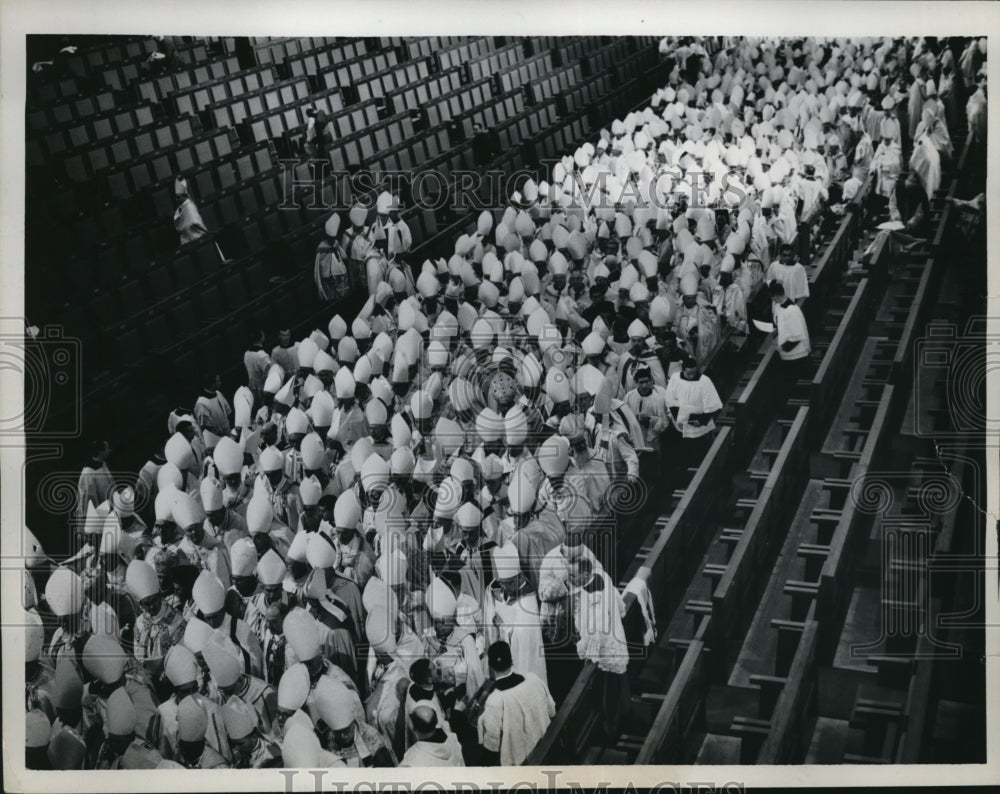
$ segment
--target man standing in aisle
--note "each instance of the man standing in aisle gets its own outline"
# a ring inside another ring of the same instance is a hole
[[[794,249],[791,245],[782,244],[779,249],[779,257],[777,261],[772,263],[768,269],[766,276],[767,283],[777,280],[782,286],[786,297],[800,306],[810,293],[807,274],[803,265],[795,260]]]
[[[640,453],[640,475],[645,482],[654,482],[656,478],[656,471],[662,464],[662,455],[661,438],[671,425],[666,398],[666,388],[653,382],[653,376],[649,368],[642,367],[636,370],[634,375],[636,387],[626,394],[624,401],[636,416],[643,431],[646,450]]]
[[[714,417],[722,410],[723,405],[711,379],[700,373],[696,360],[688,356],[682,364],[682,370],[673,376],[667,386],[665,398],[674,425],[680,434],[676,454],[671,456],[672,466],[671,488],[685,468],[698,467],[711,444],[715,428]]]
[[[221,384],[220,375],[212,373],[207,379],[203,393],[196,400],[193,411],[194,417],[203,434],[207,449],[213,450],[221,438],[227,436],[231,429],[232,407],[220,390]]]
[[[488,648],[488,660],[493,679],[483,686],[491,688],[477,722],[479,742],[486,751],[485,765],[515,766],[523,763],[547,729],[555,712],[555,704],[545,684],[532,673],[521,674],[514,671],[510,646],[505,641],[497,641]]]
[[[807,376],[810,350],[810,340],[807,326],[803,313],[797,304],[787,297],[785,290],[780,281],[774,281],[769,286],[772,303],[775,331],[785,382],[791,383],[794,388],[797,381]]]
[[[344,254],[337,239],[340,228],[340,214],[333,213],[324,226],[325,237],[318,244],[314,260],[314,270],[313,275],[319,299],[325,302],[343,298],[349,292],[349,281],[347,275],[347,268],[344,262]]]
[[[285,378],[295,373],[298,368],[297,352],[298,348],[298,342],[292,343],[290,325],[279,329],[279,337],[278,344],[271,350],[271,360],[280,366]]]

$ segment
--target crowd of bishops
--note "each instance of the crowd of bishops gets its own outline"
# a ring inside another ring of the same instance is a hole
[[[753,334],[753,305],[791,314],[809,293],[801,243],[829,213],[842,213],[867,182],[894,224],[916,228],[953,152],[948,129],[965,103],[971,126],[985,122],[984,40],[671,38],[661,41],[665,84],[643,108],[613,122],[542,175],[522,182],[507,206],[480,213],[447,257],[414,262],[398,195],[379,194],[374,214],[359,205],[330,217],[314,263],[317,291],[332,306],[329,324],[293,340],[291,316],[272,350],[260,338],[245,352],[246,381],[226,397],[214,372],[191,407],[170,412],[143,468],[127,483],[110,475],[110,444],[97,441],[80,476],[70,554],[50,558],[39,540],[52,531],[26,530],[24,597],[27,766],[42,769],[90,769],[516,765],[528,759],[583,662],[610,676],[624,675],[629,659],[615,551],[637,508],[673,488],[705,453],[723,404],[705,368],[725,341]],[[335,299],[352,291],[369,297],[355,317],[336,314]],[[631,583],[648,621],[655,610],[641,581]],[[786,332],[781,349],[792,360],[803,343]]]

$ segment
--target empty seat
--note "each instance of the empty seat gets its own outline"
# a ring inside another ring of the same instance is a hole
[[[194,255],[198,270],[203,277],[217,273],[221,266],[221,262],[214,242],[205,242],[200,247],[195,250]]]
[[[101,211],[100,216],[102,229],[107,238],[115,238],[121,235],[124,230],[124,221],[121,209],[116,206],[112,206]]]
[[[194,147],[196,160],[199,164],[204,165],[212,162],[214,158],[211,142],[209,139],[196,142]]]
[[[193,94],[188,93],[175,96],[174,99],[175,112],[179,115],[187,115],[196,113],[198,109],[195,104]]]
[[[128,132],[135,128],[135,122],[130,111],[125,111],[119,113],[114,116],[114,126],[118,134],[123,134]]]
[[[165,264],[151,269],[147,277],[147,288],[151,303],[154,303],[164,299],[172,293],[174,288],[172,282],[169,268]]]
[[[282,104],[279,92],[275,90],[264,92],[263,96],[264,104],[267,111],[277,110],[281,108]]]
[[[112,137],[114,132],[111,120],[108,116],[94,120],[93,125],[94,135],[97,140],[104,140]]]
[[[76,246],[79,249],[85,251],[95,247],[99,241],[99,237],[97,225],[93,218],[85,217],[74,224],[74,234]]]
[[[252,297],[257,297],[265,292],[268,286],[267,279],[263,265],[260,261],[254,261],[246,270],[247,283]]]
[[[152,176],[155,183],[160,183],[172,177],[174,172],[168,155],[164,154],[150,158],[149,164],[152,172]]]
[[[174,127],[170,126],[158,127],[154,132],[157,147],[160,149],[165,149],[180,141],[179,138],[175,139],[175,132]]]
[[[259,143],[267,141],[270,134],[268,131],[266,120],[260,119],[251,123],[250,128],[250,138],[255,143]]]
[[[123,318],[127,318],[143,308],[145,304],[145,298],[141,282],[134,279],[123,284],[120,291],[123,310],[122,314]]]
[[[88,170],[82,155],[75,155],[64,160],[64,169],[67,177],[70,181],[80,183],[86,182],[89,178]]]
[[[149,266],[151,259],[146,239],[143,234],[134,234],[125,239],[121,247],[125,270],[126,274],[130,277],[137,276],[143,273]]]
[[[123,170],[121,171],[113,171],[105,176],[105,182],[107,183],[108,195],[124,198],[132,193],[132,189],[129,184],[128,173]]]
[[[86,146],[90,143],[90,133],[87,125],[81,123],[69,127],[67,132],[71,148],[80,148]]]
[[[174,138],[179,142],[185,141],[191,138],[194,134],[193,126],[190,119],[182,119],[174,125]]]
[[[278,210],[272,210],[263,216],[261,226],[263,234],[265,240],[265,244],[273,244],[279,241],[284,233],[278,214]]]
[[[253,185],[251,184],[240,189],[237,194],[239,202],[239,206],[244,218],[256,215],[260,208],[259,202]]]
[[[295,316],[296,311],[302,311],[303,306],[296,307],[296,301],[291,291],[286,286],[285,290],[279,293],[274,302],[274,312],[276,317],[290,317]]]
[[[226,354],[231,358],[240,359],[251,337],[249,322],[237,313],[229,317],[225,325],[221,330],[223,346]]]
[[[229,126],[231,117],[230,113],[231,109],[229,106],[221,106],[212,109],[212,119],[215,127],[225,127]],[[233,118],[233,123],[239,123],[242,119],[234,115]]]
[[[183,338],[192,334],[200,325],[196,316],[194,308],[191,301],[185,297],[183,297],[169,309],[169,321],[177,338]]]
[[[149,166],[149,162],[139,162],[129,168],[129,175],[134,190],[138,192],[144,190],[154,183],[150,175]]]
[[[138,364],[142,359],[145,351],[138,330],[134,328],[130,328],[122,331],[116,335],[116,351],[118,363],[123,367],[127,368]]]
[[[108,326],[116,324],[121,319],[121,315],[116,292],[108,290],[99,293],[91,300],[89,312],[96,318],[98,323],[102,326]]]
[[[228,298],[229,305],[234,306],[240,306],[247,303],[248,297],[241,273],[236,272],[225,278],[222,285]]]
[[[216,194],[217,190],[212,169],[209,168],[196,173],[193,178],[193,186],[197,199],[201,201],[207,201]]]
[[[256,167],[257,173],[265,173],[271,170],[274,166],[269,148],[265,146],[257,149],[253,154],[254,160]]]
[[[139,157],[145,157],[153,154],[156,150],[155,144],[152,132],[147,131],[138,134],[133,137],[133,141],[135,148],[136,155]]]
[[[200,295],[198,300],[199,306],[199,314],[203,321],[211,323],[227,315],[227,307],[239,305],[233,302],[231,298],[224,297],[218,286],[214,284],[206,288]]]
[[[228,133],[220,133],[212,138],[212,144],[217,158],[222,158],[226,157],[232,153],[232,145]]]
[[[244,181],[252,179],[256,170],[256,166],[252,154],[248,153],[237,158],[235,162],[235,168],[238,179]]]
[[[184,173],[193,169],[196,164],[194,154],[193,147],[184,147],[177,149],[174,153],[176,173]]]
[[[220,189],[224,191],[230,188],[236,184],[237,180],[231,163],[221,163],[216,169],[216,175]]]
[[[265,247],[265,240],[260,226],[258,222],[252,221],[246,224],[242,229],[245,252],[250,255],[261,252]]]
[[[219,229],[222,225],[217,204],[210,203],[205,205],[201,208],[201,212],[203,220],[207,229],[214,231]]]
[[[218,205],[221,225],[227,226],[240,221],[242,217],[237,206],[235,196],[230,194],[224,196],[219,200]]]
[[[262,96],[252,96],[247,99],[247,114],[251,117],[259,115],[264,112],[264,106]]]
[[[268,132],[268,136],[271,138],[280,138],[283,134],[285,130],[281,113],[273,116],[268,117],[265,121]]]
[[[151,195],[151,199],[155,214],[159,217],[172,217],[174,209],[174,199],[173,186],[169,185],[155,190]]]
[[[172,274],[173,282],[181,289],[192,284],[198,279],[198,275],[195,263],[190,253],[184,253],[173,261],[170,266]]]

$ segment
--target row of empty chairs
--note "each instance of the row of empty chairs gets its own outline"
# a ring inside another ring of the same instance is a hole
[[[167,59],[160,74],[141,69],[128,85],[112,90],[93,78],[114,63],[92,56],[95,68],[76,77],[92,93],[69,100],[28,98],[38,129],[29,132],[29,202],[28,259],[38,263],[28,282],[52,286],[34,293],[35,312],[59,311],[69,331],[102,347],[107,354],[84,369],[94,395],[124,388],[119,362],[133,383],[148,373],[148,361],[136,356],[166,330],[170,357],[188,357],[206,342],[206,329],[235,320],[243,297],[259,301],[247,314],[269,329],[277,320],[266,309],[287,294],[315,304],[307,267],[329,211],[313,208],[308,163],[284,172],[278,162],[303,134],[307,108],[322,108],[332,125],[328,155],[332,172],[321,185],[324,203],[344,206],[355,197],[343,172],[367,167],[382,171],[437,170],[449,182],[455,170],[476,168],[471,142],[473,122],[483,124],[500,144],[492,166],[509,171],[537,162],[544,152],[572,149],[597,128],[580,110],[562,117],[562,94],[585,89],[584,67],[566,63],[575,40],[580,52],[604,47],[601,39],[431,37],[425,39],[283,40],[169,40],[158,45],[186,57]],[[414,257],[443,254],[468,219],[444,205],[439,211],[410,207],[403,213],[414,235]],[[182,172],[214,238],[190,250],[178,251],[172,226],[173,178]],[[648,92],[647,72],[657,64],[654,40],[629,44],[639,54],[634,71],[618,84],[601,74],[602,97],[622,113]],[[52,107],[89,100],[97,112],[77,118],[74,107],[62,128],[41,129]],[[247,340],[217,333],[211,342],[237,357]],[[44,233],[51,221],[71,225],[73,241]],[[328,89],[326,79],[353,82],[357,63],[367,69],[358,84]],[[297,208],[278,210],[292,175]],[[425,189],[450,191],[454,186],[426,179]],[[129,48],[146,53],[154,48],[151,38]],[[68,268],[72,278],[50,278]],[[503,92],[503,80],[517,87]]]

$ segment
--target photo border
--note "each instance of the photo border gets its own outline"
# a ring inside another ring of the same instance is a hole
[[[542,4],[536,0],[438,0],[431,5],[413,2],[279,2],[108,0],[92,2],[4,0],[0,4],[0,158],[2,237],[0,244],[0,317],[23,325],[25,153],[24,112],[26,89],[25,36],[32,33],[219,35],[496,35],[789,35],[858,36],[967,35],[988,37],[988,84],[1000,87],[1000,4],[987,2],[682,2],[631,0]],[[811,766],[573,766],[560,769],[557,777],[544,767],[436,769],[429,791],[479,780],[484,788],[581,785],[584,789],[606,782],[616,786],[721,787],[732,781],[746,787],[914,785],[932,783],[967,784],[1000,782],[1000,631],[994,629],[986,635],[986,705],[987,764],[968,765]],[[286,777],[279,770],[60,772],[24,771],[23,667],[23,635],[14,628],[2,631],[3,667],[3,755],[5,788],[15,792],[316,790],[312,775],[300,770],[286,789]],[[0,527],[0,558],[4,560],[0,593],[5,628],[21,602],[21,571],[9,561],[17,557],[23,516],[21,487],[25,448],[15,436],[0,438]],[[372,791],[418,785],[414,769],[330,770],[323,789]],[[997,240],[990,234],[987,242],[989,335],[1000,333],[1000,268],[996,267]],[[987,445],[987,513],[995,518],[1000,512],[995,433]],[[0,408],[6,416],[17,415],[23,401],[17,376],[0,372]],[[999,197],[995,108],[990,108],[987,197]],[[998,625],[997,582],[985,578],[987,625]],[[1000,412],[1000,371],[987,371],[987,405]],[[988,525],[986,558],[997,559],[996,527]],[[998,208],[992,201],[987,206],[988,228],[996,228]]]

